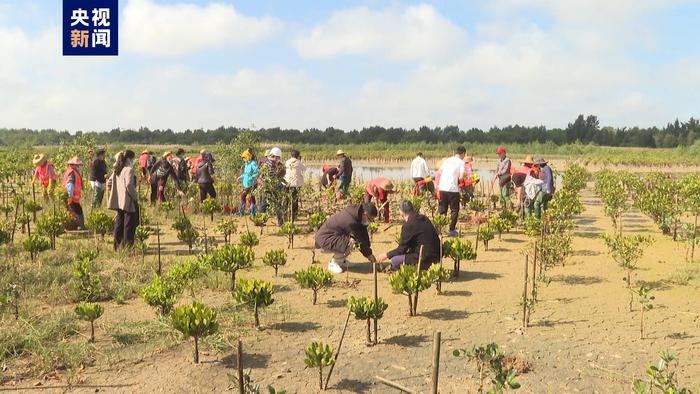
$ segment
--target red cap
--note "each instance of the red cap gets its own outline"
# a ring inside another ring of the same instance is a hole
[[[506,152],[505,148],[502,147],[498,147],[496,151],[497,154],[505,154]]]

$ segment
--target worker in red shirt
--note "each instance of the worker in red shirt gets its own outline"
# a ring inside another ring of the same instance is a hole
[[[378,211],[383,211],[384,220],[385,224],[390,222],[390,210],[388,200],[389,194],[395,192],[393,183],[390,179],[381,177],[370,180],[366,185],[363,197],[364,203],[370,203],[374,199]]]

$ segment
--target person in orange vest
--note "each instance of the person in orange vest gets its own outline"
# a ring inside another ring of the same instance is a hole
[[[196,177],[197,168],[199,163],[203,159],[207,152],[203,149],[202,149],[199,154],[199,155],[192,157],[188,159],[188,166],[190,170],[192,180]]]
[[[147,180],[148,176],[148,163],[150,155],[151,154],[149,150],[145,150],[143,151],[142,151],[139,157],[139,166],[141,173],[141,179],[145,181]]]
[[[32,161],[35,169],[32,179],[32,185],[34,185],[38,180],[42,188],[44,200],[48,200],[50,194],[54,187],[57,176],[54,167],[45,154],[38,154],[34,156]]]
[[[69,214],[76,220],[78,230],[85,230],[85,222],[82,208],[80,204],[82,189],[82,177],[79,171],[80,166],[83,164],[81,160],[76,155],[67,162],[68,167],[63,176],[63,185],[67,193],[67,207]]]
[[[389,224],[390,220],[390,212],[388,200],[388,195],[394,192],[394,186],[392,180],[381,177],[370,180],[366,185],[363,197],[364,203],[369,204],[374,197],[377,211],[383,210],[384,222]]]

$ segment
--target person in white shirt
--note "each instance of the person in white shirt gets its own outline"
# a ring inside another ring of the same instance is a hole
[[[455,156],[444,160],[439,170],[440,174],[440,178],[438,183],[439,195],[439,201],[438,214],[446,214],[449,206],[450,212],[450,222],[448,236],[453,237],[457,236],[456,226],[458,219],[460,207],[460,196],[459,182],[465,175],[465,170],[464,159],[466,152],[465,147],[461,146],[455,149]]]
[[[298,214],[299,204],[299,192],[304,183],[304,171],[307,169],[302,161],[300,153],[298,150],[291,150],[291,158],[285,162],[286,171],[285,174],[285,180],[290,194],[291,200],[292,221],[296,220]]]
[[[434,186],[433,182],[426,182],[426,179],[431,180],[428,166],[426,161],[423,156],[422,152],[418,152],[416,157],[411,163],[410,170],[411,176],[416,186],[416,189],[421,188],[422,190],[422,186],[425,186],[430,193],[435,194]]]

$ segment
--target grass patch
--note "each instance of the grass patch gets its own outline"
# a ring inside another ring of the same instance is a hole
[[[690,264],[686,264],[676,269],[670,276],[669,281],[674,284],[683,286],[688,285],[692,281],[696,279],[698,275],[698,267]]]
[[[114,326],[111,330],[112,339],[116,345],[121,347],[139,344],[148,344],[154,348],[159,347],[170,347],[181,343],[180,336],[169,324],[169,320],[164,319],[145,320],[139,321],[125,321]]]

